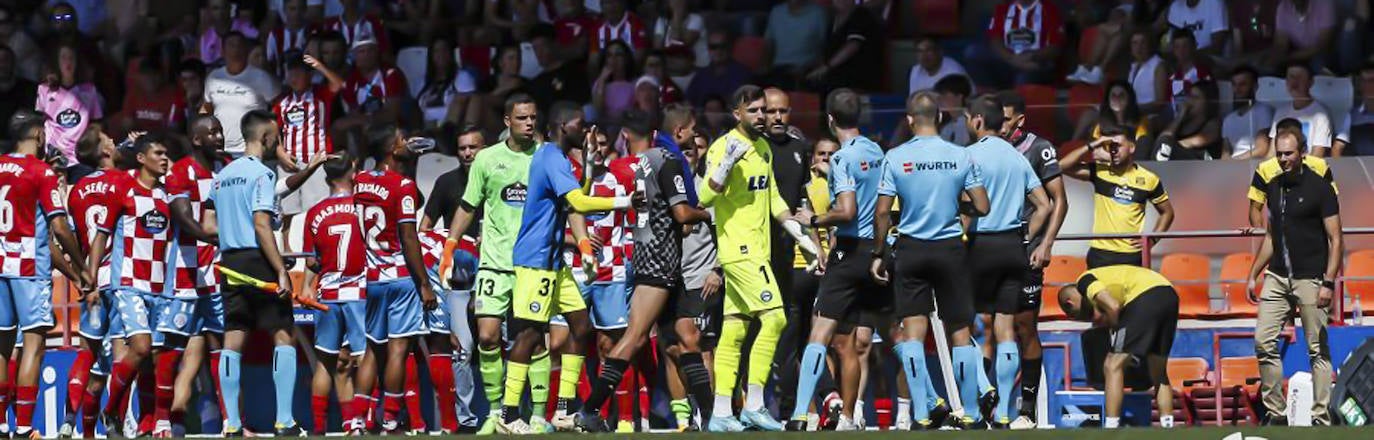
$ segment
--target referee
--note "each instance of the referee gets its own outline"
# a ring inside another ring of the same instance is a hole
[[[264,282],[276,281],[275,292],[265,292],[255,285],[228,283],[223,287],[225,327],[224,345],[219,375],[226,412],[225,437],[242,436],[242,425],[238,409],[241,374],[241,354],[248,331],[258,329],[270,331],[275,345],[272,374],[277,399],[276,436],[297,436],[302,433],[292,417],[291,404],[296,377],[296,355],[291,329],[294,323],[290,298],[293,286],[274,237],[280,215],[275,188],[276,174],[261,161],[265,153],[276,149],[280,136],[275,116],[267,111],[253,110],[244,115],[241,122],[245,143],[245,154],[227,165],[215,178],[211,198],[217,215],[222,268]]]
[[[1250,280],[1258,280],[1264,270],[1263,288],[1260,294],[1255,340],[1261,378],[1261,398],[1266,414],[1267,424],[1286,425],[1286,402],[1283,391],[1284,372],[1277,339],[1296,306],[1301,320],[1312,366],[1313,394],[1313,425],[1330,425],[1329,407],[1332,371],[1326,328],[1330,317],[1335,277],[1341,269],[1343,246],[1338,198],[1333,185],[1320,170],[1309,165],[1305,158],[1302,135],[1295,131],[1280,131],[1275,141],[1276,157],[1261,163],[1254,174],[1249,197],[1252,202],[1267,203],[1269,215],[1265,238],[1250,270]]]

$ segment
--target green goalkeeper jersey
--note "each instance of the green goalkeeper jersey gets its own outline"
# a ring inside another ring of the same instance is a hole
[[[471,165],[468,184],[462,197],[462,204],[483,210],[480,245],[480,268],[508,272],[513,271],[512,256],[514,244],[521,222],[521,218],[526,199],[529,169],[535,145],[525,151],[513,151],[504,141],[481,150],[475,157]]]

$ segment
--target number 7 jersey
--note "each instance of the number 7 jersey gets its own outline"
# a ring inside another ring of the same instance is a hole
[[[314,254],[319,264],[319,292],[322,302],[366,300],[366,262],[362,231],[358,215],[358,206],[351,195],[337,194],[322,200],[307,212],[303,248],[304,252]]]
[[[418,189],[413,180],[391,171],[368,171],[356,175],[354,200],[361,218],[367,258],[367,282],[374,282],[409,277],[410,273],[405,263],[399,231],[401,223],[415,223],[420,201]]]

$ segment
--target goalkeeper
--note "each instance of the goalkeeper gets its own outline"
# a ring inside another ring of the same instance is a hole
[[[731,100],[738,125],[711,145],[707,153],[705,168],[708,177],[698,187],[702,205],[715,208],[718,257],[725,275],[724,318],[713,369],[715,373],[713,413],[707,428],[714,432],[737,432],[749,428],[779,432],[784,427],[764,408],[764,385],[768,378],[776,347],[786,322],[782,298],[770,265],[770,216],[790,233],[809,256],[815,257],[818,250],[814,233],[806,235],[773,184],[772,153],[764,136],[764,94],[762,88],[746,84],[735,92]],[[748,374],[745,406],[737,420],[733,415],[731,398],[737,381],[741,352],[749,328],[749,320],[757,320],[761,326],[752,347]],[[814,260],[814,264],[823,268],[824,260]]]

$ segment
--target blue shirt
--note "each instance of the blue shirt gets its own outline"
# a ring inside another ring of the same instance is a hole
[[[260,211],[271,213],[275,220],[279,215],[275,191],[276,174],[263,164],[258,158],[244,155],[225,166],[215,178],[210,198],[214,204],[217,218],[220,249],[224,251],[239,249],[254,249],[259,248],[254,228],[253,215]]]
[[[581,187],[573,171],[572,165],[562,150],[556,144],[546,143],[535,152],[531,160],[526,201],[522,212],[521,223],[514,246],[513,262],[516,266],[548,270],[561,269],[562,263],[561,253],[568,208],[562,197]]]
[[[981,233],[1005,232],[1019,229],[1023,226],[1022,215],[1028,193],[1041,186],[1040,179],[1025,157],[1004,139],[994,136],[986,136],[967,148],[987,190],[990,203],[989,212],[986,216],[974,219],[974,231]]]
[[[901,214],[897,230],[901,235],[920,240],[932,241],[958,237],[964,232],[958,218],[959,198],[963,191],[984,186],[966,149],[934,136],[919,136],[887,152],[878,194],[900,198]]]
[[[856,212],[853,220],[836,226],[836,235],[841,237],[869,239],[873,238],[873,223],[878,187],[881,179],[884,154],[881,148],[868,138],[860,136],[849,141],[830,158],[830,171],[828,183],[832,206],[838,198],[839,194],[849,192],[855,195]]]

